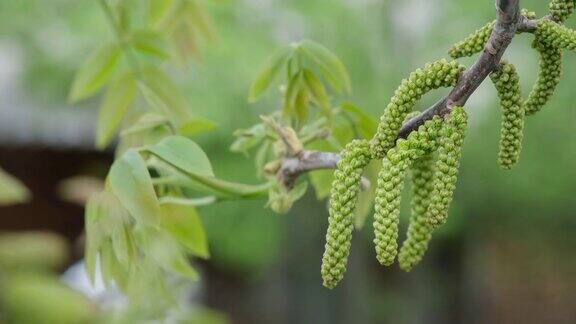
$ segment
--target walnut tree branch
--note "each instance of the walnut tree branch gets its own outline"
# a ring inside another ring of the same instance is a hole
[[[536,22],[520,15],[519,0],[496,0],[497,21],[483,51],[475,63],[468,69],[461,74],[456,84],[447,96],[404,124],[399,131],[397,138],[404,138],[434,116],[443,116],[449,113],[455,106],[464,106],[469,98],[489,75],[493,71],[497,68],[504,53],[517,32],[533,32],[536,27]],[[301,174],[314,170],[335,168],[340,157],[337,153],[313,151],[301,151],[297,155],[283,159],[277,173],[278,180],[290,188]]]

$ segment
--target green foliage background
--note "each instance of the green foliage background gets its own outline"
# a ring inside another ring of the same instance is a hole
[[[554,291],[565,299],[574,299],[574,284],[562,281],[576,266],[571,256],[576,248],[576,201],[573,194],[576,190],[576,134],[573,129],[576,116],[574,53],[566,53],[564,74],[556,95],[537,117],[527,120],[522,157],[513,171],[500,171],[497,160],[500,114],[496,93],[488,81],[475,93],[466,108],[469,113],[470,128],[465,142],[458,187],[448,223],[434,240],[424,264],[408,275],[381,268],[373,261],[370,225],[355,237],[349,275],[340,290],[329,292],[322,289],[319,268],[327,215],[325,203],[314,198],[312,191],[287,215],[276,215],[263,207],[264,201],[226,202],[200,209],[210,244],[210,271],[232,277],[244,283],[244,289],[230,291],[231,296],[254,298],[238,302],[240,310],[230,307],[239,318],[269,318],[279,310],[287,320],[311,320],[315,323],[356,321],[367,322],[393,319],[397,322],[415,322],[426,316],[432,321],[453,320],[471,312],[461,304],[495,293],[501,285],[509,285],[508,297],[521,296],[523,291],[536,291],[547,284],[550,275],[563,284]],[[195,113],[217,122],[217,129],[198,138],[199,143],[209,156],[218,177],[245,183],[256,183],[252,159],[229,151],[234,129],[249,127],[259,120],[257,116],[276,110],[281,103],[272,90],[254,105],[247,102],[248,87],[265,59],[279,46],[305,38],[320,42],[338,54],[350,71],[353,89],[352,99],[374,117],[379,116],[400,80],[417,67],[442,57],[453,43],[494,18],[493,1],[409,1],[279,0],[257,1],[219,0],[208,3],[219,37],[214,43],[200,42],[200,57],[187,68],[172,68],[171,72],[183,89]],[[5,0],[0,2],[0,40],[16,44],[24,54],[24,74],[19,82],[31,99],[49,111],[66,106],[67,91],[75,70],[93,48],[112,36],[95,1],[75,1]],[[530,50],[531,36],[521,35],[515,39],[506,56],[518,69],[524,96],[528,93],[537,73],[537,52]],[[544,1],[522,1],[522,6],[542,14],[547,9]],[[526,280],[523,288],[513,286],[514,282],[495,277],[513,272]],[[444,93],[439,91],[425,97],[418,107],[425,108]],[[98,100],[90,100],[66,109],[96,109]],[[513,253],[511,264],[498,251]],[[227,308],[227,301],[211,300],[215,304]],[[208,285],[219,276],[207,274]],[[572,17],[566,24],[573,27],[575,22]],[[469,65],[474,59],[463,59]]]

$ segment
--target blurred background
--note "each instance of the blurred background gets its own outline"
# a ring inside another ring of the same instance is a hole
[[[200,209],[210,242],[211,260],[199,264],[202,275],[195,297],[199,303],[224,314],[233,323],[572,323],[576,322],[576,182],[576,95],[573,89],[576,82],[576,55],[566,52],[564,74],[556,95],[538,116],[527,120],[524,147],[520,163],[511,171],[501,171],[497,163],[500,114],[495,90],[488,81],[474,94],[467,105],[471,126],[466,140],[458,188],[447,225],[436,234],[422,264],[409,273],[379,266],[373,255],[371,225],[355,233],[347,276],[339,287],[331,291],[323,287],[319,272],[327,222],[326,202],[317,200],[312,190],[286,215],[277,215],[264,208],[265,201],[228,202]],[[397,85],[409,72],[427,62],[447,57],[446,50],[455,42],[494,18],[494,1],[422,0],[216,0],[208,2],[218,35],[216,42],[200,44],[200,56],[186,69],[172,71],[190,101],[194,111],[219,123],[217,129],[197,139],[209,156],[219,177],[249,183],[257,182],[252,159],[229,151],[233,131],[256,123],[260,114],[272,112],[279,105],[278,96],[268,95],[256,104],[247,104],[247,89],[265,59],[278,47],[305,38],[321,43],[339,55],[352,76],[353,95],[349,98],[375,117],[380,115]],[[98,99],[72,106],[65,100],[75,71],[94,47],[114,37],[96,1],[51,0],[1,0],[0,5],[0,166],[25,184],[33,195],[29,202],[0,208],[0,230],[5,233],[37,231],[56,234],[64,238],[66,256],[57,256],[61,273],[82,257],[83,206],[77,202],[81,192],[66,192],[66,181],[80,177],[104,177],[112,161],[113,150],[102,152],[93,148]],[[519,35],[505,55],[519,69],[524,95],[528,93],[537,73],[538,56],[531,48],[532,35]],[[523,0],[521,5],[542,15],[547,12],[547,1]],[[417,106],[422,110],[446,93],[439,91],[425,97]],[[404,212],[402,228],[406,226],[408,212]],[[88,189],[96,184],[83,182]]]

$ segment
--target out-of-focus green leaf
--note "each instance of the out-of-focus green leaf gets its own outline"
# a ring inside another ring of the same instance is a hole
[[[241,152],[247,154],[247,151],[256,146],[260,144],[266,135],[266,127],[262,124],[257,124],[247,129],[240,129],[235,131],[234,134],[237,138],[232,144],[230,148],[231,152]]]
[[[299,125],[302,125],[306,119],[308,115],[308,108],[309,110],[308,101],[308,97],[309,97],[307,88],[303,86],[301,86],[296,96],[294,103],[294,109]]]
[[[128,266],[134,263],[135,249],[134,242],[131,234],[129,228],[123,225],[115,227],[112,233],[112,245],[114,253],[118,261],[124,266]]]
[[[135,150],[131,149],[114,162],[111,168],[108,178],[108,182],[113,193],[136,220],[146,224],[155,225],[159,224],[159,203],[154,190],[150,175],[143,160]]]
[[[378,126],[377,120],[365,112],[359,107],[349,102],[345,102],[341,104],[341,109],[346,112],[353,116],[355,122],[354,125],[358,130],[361,136],[367,139],[372,137],[375,133]]]
[[[171,203],[161,205],[161,226],[174,237],[183,245],[190,250],[193,255],[205,258],[209,258],[208,244],[202,223],[198,215],[195,207],[186,205]]]
[[[306,57],[310,58],[318,67],[324,76],[331,84],[335,91],[340,92],[344,90],[347,92],[351,92],[351,84],[349,75],[344,65],[337,56],[325,47],[315,42],[308,40],[303,40],[300,45]]]
[[[307,88],[314,99],[323,112],[327,117],[332,117],[332,112],[329,99],[323,84],[321,82],[311,70],[305,69],[303,73],[304,78]]]
[[[294,109],[296,99],[303,85],[303,77],[301,71],[292,76],[288,83],[284,96],[283,109],[283,113],[285,117],[291,116],[295,112]]]
[[[160,267],[189,279],[194,280],[198,280],[198,275],[188,261],[184,253],[180,248],[179,244],[168,234],[162,231],[152,229],[148,231],[151,237],[149,241],[149,252],[152,257]]]
[[[372,161],[367,167],[364,175],[370,182],[370,187],[360,191],[354,214],[354,224],[357,230],[362,229],[368,216],[371,214],[374,206],[374,200],[376,191],[377,175],[381,165],[380,161]]]
[[[144,82],[139,85],[145,99],[152,108],[167,116],[179,127],[192,118],[191,112],[185,98],[170,78],[162,71],[154,67],[150,67],[142,70],[142,74],[144,78]]]
[[[249,101],[252,102],[256,101],[265,90],[269,88],[274,79],[279,73],[282,67],[289,57],[293,54],[294,50],[293,46],[289,46],[281,49],[274,54],[266,63],[261,69],[257,76],[255,80],[252,84],[249,91]]]
[[[202,36],[206,39],[210,40],[215,38],[215,34],[213,25],[209,14],[207,10],[200,1],[186,1],[183,10],[183,14],[188,24],[193,28],[195,32]]]
[[[20,232],[16,233],[7,233],[0,235],[0,269],[12,271],[19,270],[56,270],[67,262],[69,257],[67,241],[60,236],[49,232]]]
[[[17,179],[4,171],[5,170],[0,169],[0,206],[21,203],[28,201],[30,198],[30,193],[26,187]]]
[[[181,125],[178,130],[178,133],[184,136],[191,136],[207,132],[213,130],[217,125],[216,123],[206,118],[202,117],[194,116]]]
[[[131,72],[127,73],[118,79],[109,86],[101,105],[99,113],[96,134],[96,147],[102,149],[108,145],[112,139],[126,113],[130,107],[136,95],[136,82]]]
[[[188,173],[203,176],[213,177],[214,175],[210,161],[204,151],[193,141],[187,138],[179,136],[171,136],[154,145],[147,148],[147,150],[162,160]]]
[[[144,30],[138,30],[133,33],[130,38],[130,44],[139,52],[143,54],[162,59],[165,59],[169,57],[169,54],[166,48],[167,44],[162,35],[157,32],[150,30]]]
[[[304,181],[295,186],[293,189],[289,191],[289,196],[292,201],[292,202],[296,202],[298,200],[303,197],[307,190],[308,186],[308,182]]]
[[[97,307],[91,303],[81,294],[64,285],[55,277],[44,275],[23,272],[10,275],[3,280],[3,288],[1,293],[3,302],[2,313],[3,322],[19,324],[34,323],[67,323],[71,324],[98,323]]]
[[[120,48],[115,44],[105,46],[95,51],[79,69],[74,79],[69,96],[70,102],[75,102],[89,97],[98,91],[107,83],[114,71],[117,65],[120,54]]]
[[[149,0],[148,15],[148,20],[149,24],[153,26],[157,26],[161,24],[165,18],[166,18],[173,7],[175,0]]]
[[[139,119],[128,128],[122,131],[122,135],[136,134],[142,132],[155,128],[159,126],[166,125],[168,121],[165,117],[159,114],[153,113],[147,113],[142,115]]]

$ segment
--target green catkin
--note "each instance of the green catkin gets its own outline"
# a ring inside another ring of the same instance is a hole
[[[401,247],[398,257],[400,268],[406,271],[410,271],[414,266],[420,262],[428,247],[428,244],[432,237],[433,227],[426,219],[426,211],[428,207],[433,186],[434,164],[434,154],[427,154],[421,158],[414,161],[412,167],[412,179],[411,215],[407,232],[407,236]]]
[[[402,80],[401,84],[396,90],[390,102],[386,108],[380,120],[377,131],[371,142],[373,158],[383,158],[388,150],[394,145],[398,132],[406,116],[413,108],[416,102],[426,93],[434,89],[445,87],[454,86],[464,68],[455,61],[448,61],[443,59],[432,63],[428,63],[424,68],[418,69],[411,73],[407,79]]]
[[[495,20],[488,23],[472,33],[463,40],[453,45],[449,51],[449,55],[454,59],[458,58],[471,56],[483,50],[483,49],[491,34],[496,21]]]
[[[433,182],[433,192],[432,192],[426,218],[431,225],[437,227],[445,223],[448,211],[456,185],[461,149],[466,130],[467,122],[467,117],[466,113],[462,107],[455,107],[447,118],[440,132],[440,136],[438,152],[438,158],[435,167]]]
[[[553,95],[560,80],[562,73],[562,51],[558,48],[550,46],[536,39],[533,43],[533,47],[540,53],[539,72],[536,83],[533,87],[525,104],[525,109],[526,115],[533,115],[541,110]]]
[[[576,31],[559,24],[547,19],[541,19],[538,23],[535,33],[536,39],[552,48],[565,49],[572,50],[576,49]]]
[[[374,241],[376,250],[377,260],[383,265],[391,265],[394,261],[398,247],[397,239],[398,235],[398,226],[400,210],[400,202],[406,171],[413,161],[437,148],[437,140],[442,123],[441,117],[434,117],[409,135],[407,139],[400,139],[395,147],[389,150],[387,154],[387,158],[383,160],[383,166],[379,173],[375,199],[374,228],[375,236]]]
[[[518,160],[520,155],[523,135],[524,117],[524,107],[520,90],[519,77],[514,66],[506,61],[502,61],[500,68],[496,72],[491,73],[490,77],[498,93],[502,112],[501,137],[500,141],[499,162],[500,166],[504,169],[510,169]]]
[[[341,154],[342,158],[334,174],[335,178],[332,185],[329,206],[329,224],[326,236],[326,242],[321,271],[325,287],[334,288],[342,278],[346,270],[346,266],[353,226],[352,222],[358,194],[360,181],[362,172],[371,159],[384,157],[386,153],[395,143],[395,139],[405,117],[413,108],[417,100],[431,90],[455,85],[464,67],[456,62],[443,59],[432,63],[426,64],[424,68],[418,69],[411,73],[408,78],[403,80],[400,86],[396,90],[380,121],[376,133],[369,143],[362,141],[355,141],[346,146]]]
[[[461,41],[453,45],[448,52],[450,56],[454,59],[465,57],[468,57],[480,52],[484,49],[485,45],[490,37],[494,27],[496,23],[496,20],[493,20],[475,31]],[[521,14],[529,19],[534,19],[537,15],[533,12],[529,11],[525,9],[521,9]]]
[[[575,5],[574,0],[552,0],[549,4],[549,8],[552,19],[559,22],[563,22],[573,13],[575,9]]]
[[[370,146],[368,142],[364,140],[354,140],[347,145],[341,154],[341,159],[338,163],[337,169],[334,174],[334,179],[331,190],[331,198],[329,204],[329,223],[326,238],[325,251],[323,256],[321,270],[324,286],[330,288],[334,288],[344,275],[351,242],[353,227],[353,214],[356,204],[359,191],[359,185],[363,170],[370,161]]]

